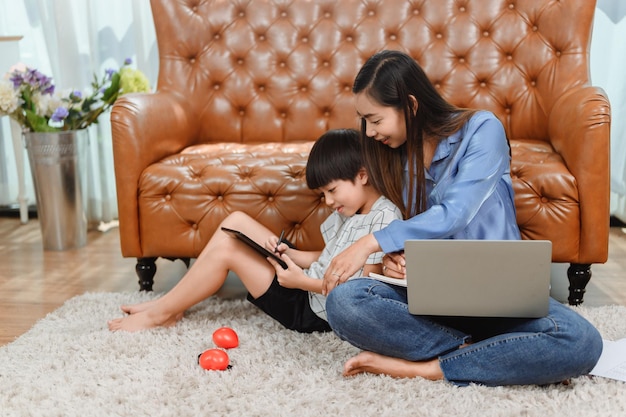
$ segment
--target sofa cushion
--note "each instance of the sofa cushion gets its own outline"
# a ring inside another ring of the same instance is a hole
[[[190,252],[197,256],[221,221],[230,213],[237,210],[246,212],[278,233],[284,228],[293,231],[289,239],[301,249],[321,249],[323,245],[319,231],[319,225],[330,212],[320,195],[306,187],[305,172],[306,161],[313,142],[293,143],[269,143],[260,144],[219,143],[191,146],[148,167],[140,177],[138,204],[141,235],[147,237],[142,243],[146,256],[189,256]],[[168,227],[158,227],[164,224]]]
[[[548,142],[528,139],[511,140],[512,157],[511,172],[516,199],[517,220],[524,239],[543,239],[549,235],[553,243],[553,261],[562,262],[567,260],[569,254],[574,253],[579,246],[580,231],[580,204],[576,179],[567,168],[562,158]]]

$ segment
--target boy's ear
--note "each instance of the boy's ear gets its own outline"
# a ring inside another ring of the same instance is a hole
[[[413,116],[415,116],[418,108],[418,102],[414,95],[410,95],[408,96],[409,102],[409,107],[410,107],[413,114]]]
[[[364,168],[366,167],[363,167],[358,171],[357,176],[357,180],[363,185],[367,185],[369,181],[369,177],[366,169]]]

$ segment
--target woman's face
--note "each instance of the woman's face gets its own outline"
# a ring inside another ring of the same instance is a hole
[[[398,148],[406,142],[406,127],[403,112],[396,110],[395,108],[383,106],[372,100],[365,92],[356,94],[356,110],[359,117],[365,121],[366,131],[366,135],[392,148]]]

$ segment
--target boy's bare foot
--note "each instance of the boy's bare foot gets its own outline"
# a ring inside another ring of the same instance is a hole
[[[398,378],[411,378],[419,376],[431,380],[439,380],[443,379],[443,374],[438,359],[420,362],[413,362],[402,359],[385,356],[372,352],[364,351],[351,358],[345,363],[343,376],[352,376],[361,373],[383,374]]]
[[[122,311],[128,314],[135,314],[146,310],[151,307],[155,304],[157,300],[152,300],[145,302],[136,304],[128,305],[123,305],[120,307]]]
[[[122,330],[131,332],[158,327],[170,327],[176,324],[183,317],[183,313],[179,313],[172,316],[161,314],[154,308],[150,308],[143,311],[138,312],[125,317],[108,321],[108,326],[109,330],[114,331]]]

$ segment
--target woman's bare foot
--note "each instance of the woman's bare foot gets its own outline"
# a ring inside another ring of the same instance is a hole
[[[364,351],[351,358],[345,363],[343,376],[352,376],[361,373],[383,374],[398,378],[411,378],[419,376],[431,380],[439,380],[443,379],[443,374],[438,359],[420,362],[413,362],[402,359],[385,356],[372,352]]]
[[[157,308],[152,307],[124,317],[108,321],[108,326],[109,330],[114,331],[122,330],[131,332],[158,327],[170,327],[174,325],[183,318],[183,313],[171,315],[160,313]]]
[[[128,314],[135,314],[146,310],[151,307],[155,304],[157,300],[152,300],[145,302],[136,304],[128,305],[123,305],[120,307],[122,311]]]

